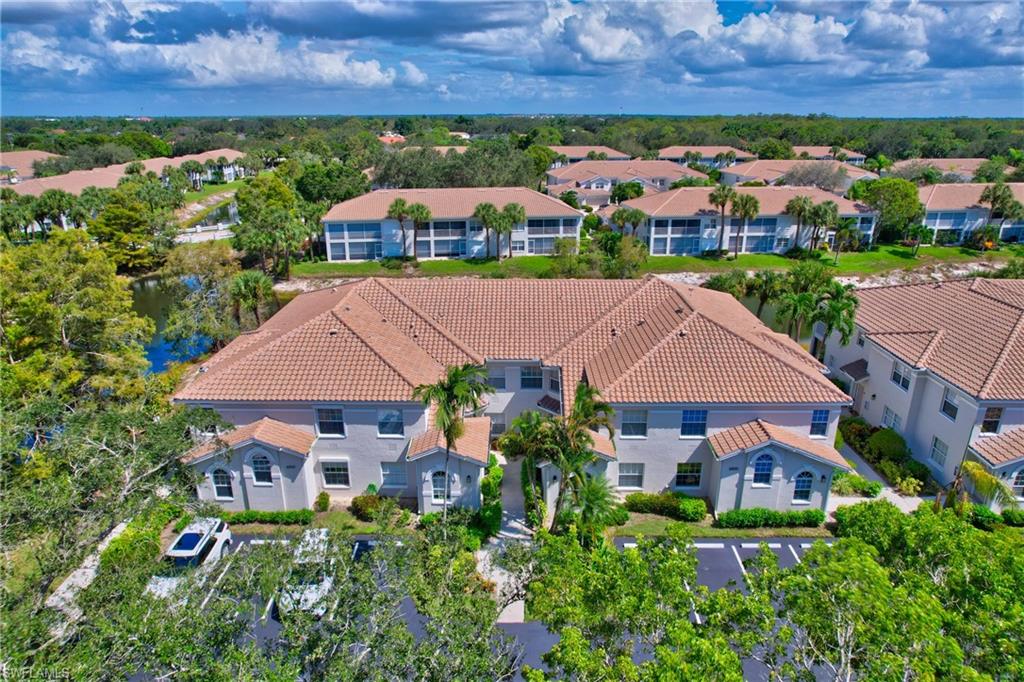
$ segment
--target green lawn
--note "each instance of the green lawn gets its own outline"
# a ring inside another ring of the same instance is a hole
[[[835,272],[840,275],[868,275],[897,270],[910,270],[944,264],[959,264],[982,261],[1003,262],[1014,256],[1024,256],[1024,245],[1003,246],[999,251],[983,253],[959,247],[922,247],[916,259],[909,248],[885,244],[874,251],[842,254]],[[412,272],[414,276],[478,276],[531,278],[550,276],[552,261],[548,256],[520,256],[499,262],[494,259],[479,259],[422,261]],[[691,256],[659,256],[649,258],[639,273],[716,272],[738,268],[748,270],[792,268],[798,261],[774,254],[741,254],[738,259],[716,259]],[[403,270],[386,268],[376,261],[347,263],[328,262],[298,263],[292,268],[296,277],[338,276],[404,276]],[[832,258],[823,256],[823,262],[832,264]]]
[[[343,534],[369,534],[377,532],[378,526],[374,523],[361,521],[345,509],[337,509],[329,511],[317,513],[311,527],[327,528],[335,532]],[[273,524],[253,523],[251,524],[233,524],[231,528],[232,532],[237,534],[274,535],[294,535],[300,533],[308,527],[296,524]]]
[[[233,191],[238,189],[246,182],[240,179],[227,183],[223,183],[219,184],[209,183],[204,184],[202,190],[186,192],[184,196],[185,205],[197,202],[213,194],[228,191]]]
[[[823,538],[834,537],[825,527],[811,528],[797,527],[775,528],[734,529],[717,528],[711,525],[712,520],[709,515],[704,521],[683,523],[694,538],[760,538],[783,537],[819,537]],[[649,537],[665,535],[667,526],[673,523],[681,523],[669,518],[653,514],[630,513],[630,518],[625,525],[611,528],[614,536],[634,536],[641,534]]]

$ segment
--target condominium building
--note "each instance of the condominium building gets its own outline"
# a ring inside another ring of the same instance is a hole
[[[919,196],[925,211],[924,224],[934,231],[934,240],[938,243],[958,243],[972,231],[989,224],[1000,227],[1000,240],[1018,243],[1024,236],[1024,220],[1008,221],[997,215],[992,214],[991,207],[980,202],[981,194],[991,185],[983,183],[951,183],[945,184],[926,185],[919,188]],[[1006,183],[1016,199],[1024,204],[1024,183]]]

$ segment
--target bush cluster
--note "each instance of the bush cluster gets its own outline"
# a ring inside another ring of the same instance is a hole
[[[289,525],[309,525],[314,519],[315,512],[311,509],[297,509],[293,510],[268,511],[256,510],[247,510],[235,512],[224,511],[219,514],[220,518],[229,524],[238,524],[255,523]]]
[[[1004,525],[1018,527],[1024,526],[1024,510],[1011,508],[1003,510],[1001,514],[993,511],[986,506],[979,504],[974,504],[971,509],[969,519],[974,526],[982,530],[991,531],[998,525]]]
[[[629,512],[624,505],[616,505],[611,511],[608,518],[609,525],[622,526],[626,524],[629,519]]]
[[[812,509],[796,511],[779,511],[765,508],[733,509],[720,514],[716,522],[717,527],[728,528],[792,527],[816,527],[824,524],[825,514],[821,509]]]
[[[904,439],[896,431],[886,428],[881,429],[873,427],[860,417],[841,417],[839,427],[843,441],[863,457],[891,484],[903,495],[917,495],[930,484],[930,475],[927,467],[913,459]]]
[[[369,522],[374,520],[381,508],[384,502],[383,498],[374,493],[368,493],[353,498],[350,505],[351,510],[354,516],[358,519],[365,522]]]
[[[111,541],[100,557],[101,567],[108,570],[128,569],[145,563],[157,557],[160,552],[160,535],[166,525],[181,516],[183,510],[174,504],[162,503],[132,519],[122,533]]]
[[[500,488],[503,477],[503,470],[492,454],[485,474],[480,483],[481,494],[485,503],[492,502],[498,499],[500,507]]]
[[[546,504],[539,493],[534,486],[531,486],[529,477],[530,473],[529,469],[530,463],[528,459],[524,459],[521,468],[521,480],[522,490],[524,497],[524,504],[526,512],[526,522],[528,527],[537,529],[543,526],[546,515]]]
[[[330,497],[326,491],[321,491],[316,498],[314,506],[315,510],[319,512],[325,512],[329,510],[330,504]]]
[[[844,496],[859,495],[870,498],[876,497],[880,494],[883,487],[881,483],[877,481],[870,481],[859,475],[843,471],[837,471],[834,475],[832,480],[831,491],[836,494]]]
[[[651,513],[669,517],[681,521],[699,521],[703,519],[708,509],[703,499],[691,497],[677,492],[647,493],[638,492],[629,494],[626,498],[625,503],[626,510],[639,513]]]

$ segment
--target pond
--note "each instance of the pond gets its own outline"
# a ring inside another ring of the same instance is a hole
[[[236,203],[232,202],[216,208],[202,218],[199,222],[195,223],[194,227],[213,227],[221,225],[233,225],[239,223],[239,217]]]
[[[137,314],[148,317],[154,321],[156,328],[154,335],[145,346],[146,356],[150,363],[149,372],[154,373],[165,371],[169,363],[191,359],[204,352],[209,344],[206,338],[197,339],[184,353],[178,353],[170,341],[163,336],[172,302],[170,291],[162,284],[162,280],[156,276],[136,280],[132,283],[133,309]]]
[[[775,318],[777,306],[769,303],[764,306],[761,315],[761,320],[774,331],[786,334],[786,325],[782,324],[776,323]],[[812,339],[813,324],[805,321],[801,333],[800,344],[807,348],[809,347]],[[748,296],[741,299],[741,303],[752,313],[756,313],[758,305],[758,300],[754,297]]]

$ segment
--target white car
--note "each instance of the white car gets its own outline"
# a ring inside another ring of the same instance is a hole
[[[292,571],[280,596],[280,605],[283,610],[297,609],[308,612],[320,617],[326,613],[330,594],[334,581],[330,570],[334,564],[328,560],[329,532],[327,528],[307,529],[296,548]]]
[[[232,534],[224,521],[211,517],[195,518],[175,540],[165,553],[161,569],[150,580],[146,588],[146,592],[157,597],[166,598],[179,586],[184,578],[185,573],[197,567],[210,567],[225,555],[232,542]]]

